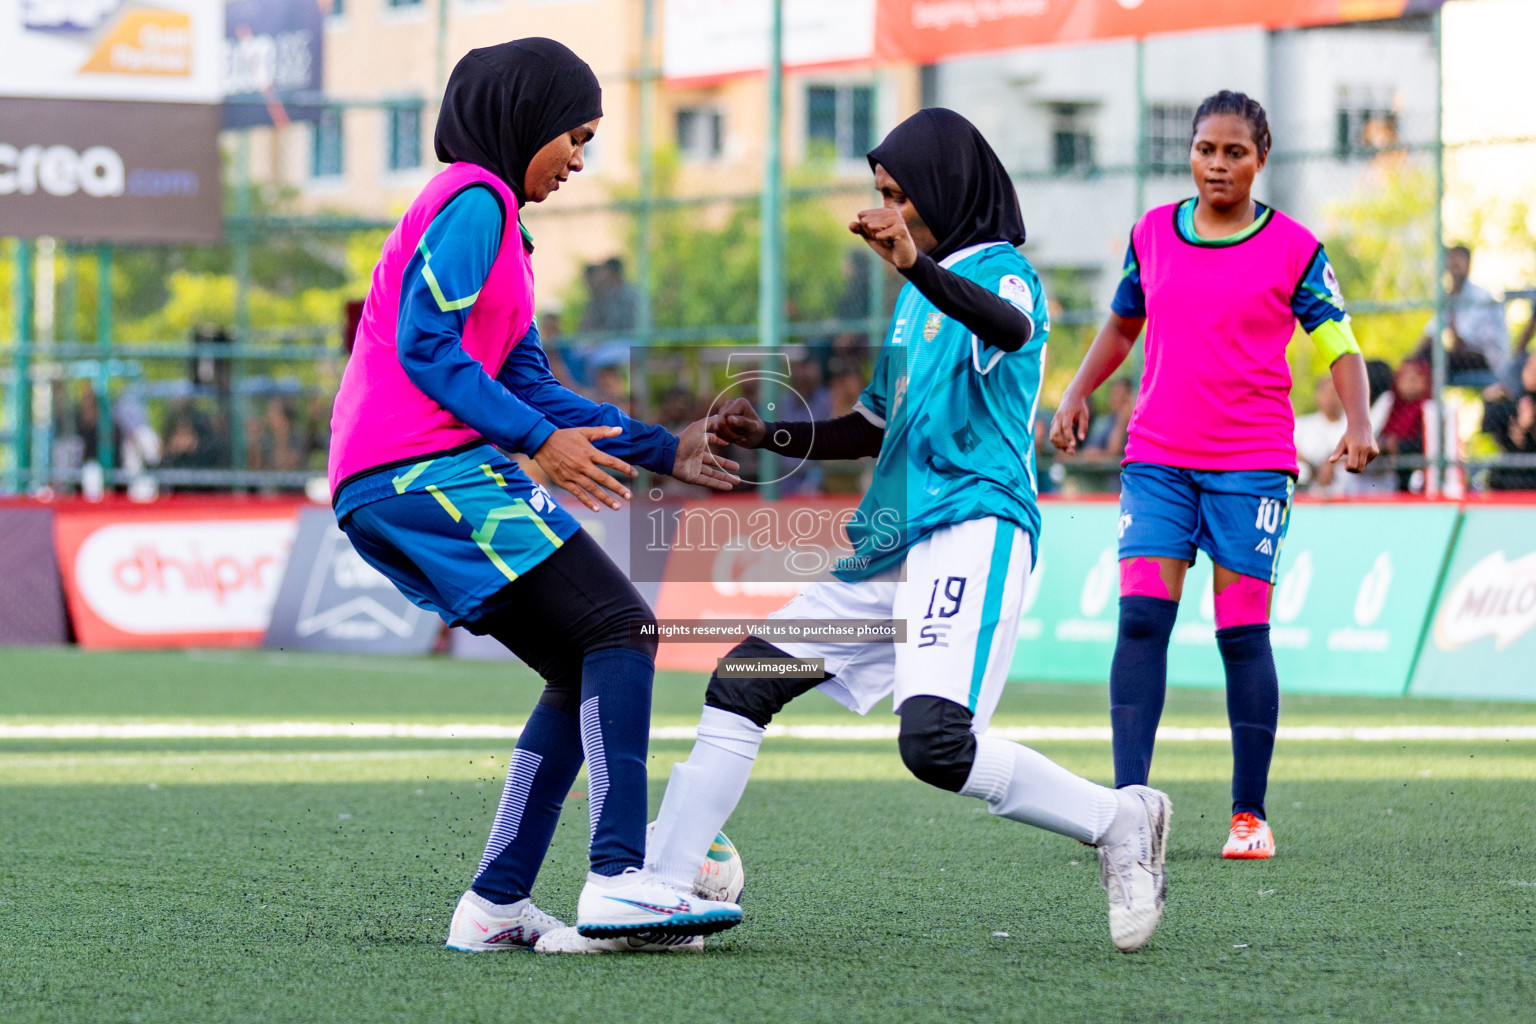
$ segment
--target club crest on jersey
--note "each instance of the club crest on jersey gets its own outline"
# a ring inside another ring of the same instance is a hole
[[[937,336],[941,329],[944,316],[942,313],[935,311],[929,313],[926,320],[923,331],[923,337],[925,341],[932,341]]]

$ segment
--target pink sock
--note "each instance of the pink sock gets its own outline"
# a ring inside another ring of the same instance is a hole
[[[1217,630],[1240,626],[1264,624],[1269,621],[1268,605],[1271,588],[1269,583],[1253,577],[1239,576],[1237,580],[1215,594],[1215,617]]]

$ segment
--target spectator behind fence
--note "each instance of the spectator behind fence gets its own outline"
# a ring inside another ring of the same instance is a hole
[[[1494,438],[1502,452],[1510,454],[1536,455],[1536,352],[1525,357],[1521,370],[1520,391],[1516,395],[1489,401],[1485,406],[1482,429]],[[1508,467],[1491,470],[1488,487],[1497,490],[1536,490],[1536,467]]]
[[[175,470],[196,470],[216,468],[227,463],[228,456],[219,443],[217,433],[209,418],[189,401],[184,399],[175,404],[170,412],[162,462],[163,468]]]
[[[1390,407],[1379,435],[1379,442],[1382,453],[1393,457],[1422,456],[1424,452],[1424,402],[1429,398],[1431,385],[1430,367],[1422,360],[1410,359],[1404,361],[1395,372]],[[1397,468],[1398,490],[1409,490],[1414,468]]]
[[[1346,426],[1343,406],[1330,375],[1317,378],[1315,389],[1316,412],[1296,417],[1294,433],[1300,472],[1299,482],[1315,495],[1332,497],[1344,494],[1347,474],[1336,464],[1329,461]]]
[[[247,467],[254,470],[295,471],[303,467],[305,455],[292,410],[284,398],[273,396],[268,399],[261,417],[252,417],[247,423]]]
[[[1431,319],[1413,359],[1429,360],[1430,346],[1438,340],[1447,343],[1449,349],[1447,382],[1451,384],[1482,387],[1495,384],[1505,369],[1509,353],[1510,341],[1503,304],[1484,289],[1469,280],[1471,250],[1464,244],[1447,249],[1445,257],[1449,285],[1447,297],[1447,322],[1443,326],[1438,315]]]

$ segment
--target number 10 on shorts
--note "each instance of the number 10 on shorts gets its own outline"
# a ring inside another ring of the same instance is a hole
[[[1282,520],[1284,503],[1281,499],[1267,498],[1260,498],[1257,517],[1255,527],[1269,534],[1275,534]]]

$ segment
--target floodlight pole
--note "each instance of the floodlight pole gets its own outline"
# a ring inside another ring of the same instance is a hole
[[[783,0],[773,0],[767,73],[768,106],[764,182],[761,212],[759,276],[759,344],[773,353],[782,346],[784,305],[782,268],[783,250],[783,185],[782,162],[783,87]],[[773,402],[774,378],[764,375],[759,378],[761,413],[765,419],[773,419],[767,406]],[[777,474],[777,459],[772,451],[763,448],[760,457],[760,479],[774,481]],[[777,482],[769,482],[762,486],[763,496],[770,500],[778,498]]]
[[[112,446],[113,428],[109,391],[110,383],[109,363],[111,358],[112,336],[112,285],[113,247],[103,243],[97,247],[98,286],[97,291],[97,339],[99,351],[95,390],[98,410],[97,433],[97,460],[109,483],[115,464]]]
[[[32,408],[31,358],[35,332],[34,284],[33,279],[34,243],[27,239],[19,239],[16,244],[16,271],[15,278],[16,332],[15,383],[13,426],[13,491],[24,492],[29,481]]]
[[[1434,158],[1435,198],[1433,243],[1435,247],[1436,270],[1434,286],[1437,332],[1430,345],[1433,407],[1437,440],[1434,463],[1425,467],[1425,495],[1443,493],[1448,465],[1447,436],[1456,437],[1454,430],[1448,433],[1444,397],[1447,375],[1447,356],[1442,339],[1449,322],[1448,296],[1445,289],[1446,259],[1443,220],[1445,185],[1444,156],[1444,94],[1442,9],[1437,7],[1433,15],[1433,37],[1436,56],[1436,88]]]
[[[651,263],[651,218],[654,182],[654,152],[653,123],[655,115],[655,90],[656,70],[652,63],[655,26],[655,0],[645,0],[643,7],[640,62],[639,66],[638,145],[639,202],[636,213],[635,275],[637,287],[636,336],[642,346],[649,345],[653,328],[653,287]]]

